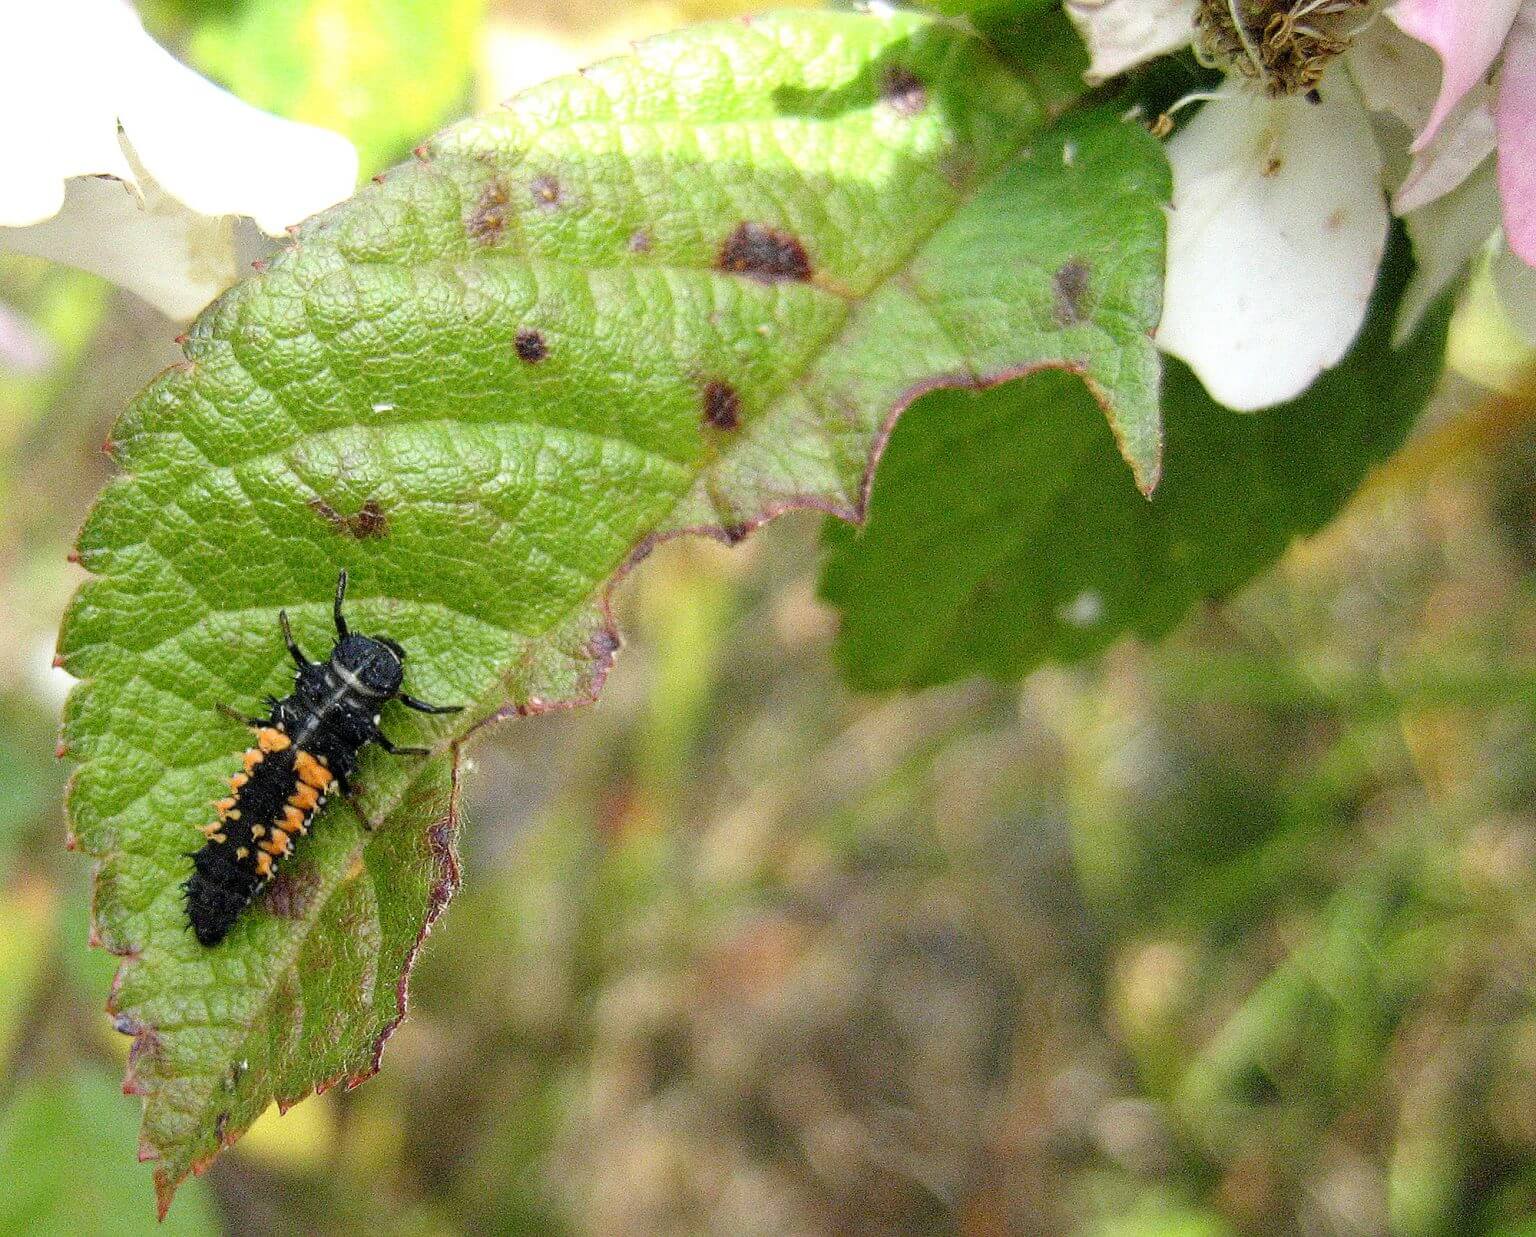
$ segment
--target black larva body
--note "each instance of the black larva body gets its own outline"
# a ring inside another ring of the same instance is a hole
[[[338,580],[334,609],[338,639],[325,663],[310,663],[293,640],[285,613],[279,614],[283,636],[297,667],[293,693],[273,702],[269,718],[241,718],[257,730],[257,742],[244,754],[244,770],[230,778],[231,794],[218,802],[219,820],[203,828],[207,842],[193,856],[193,873],[184,886],[189,922],[201,944],[212,947],[224,938],[241,913],[266,885],[332,793],[346,793],[362,747],[373,741],[395,755],[425,754],[426,749],[395,747],[379,729],[381,706],[393,699],[424,713],[458,712],[458,707],[428,705],[402,692],[404,650],[392,640],[350,634],[341,612],[347,578],[344,570]]]

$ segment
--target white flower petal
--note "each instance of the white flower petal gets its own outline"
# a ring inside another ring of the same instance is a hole
[[[1416,136],[1423,130],[1433,111],[1442,76],[1441,61],[1430,48],[1389,22],[1373,21],[1356,36],[1348,56],[1348,69],[1368,110],[1387,113],[1395,117]]]
[[[235,279],[244,260],[235,239],[243,232],[233,217],[250,216],[270,236],[349,195],[355,186],[358,158],[350,142],[339,134],[273,117],[245,104],[179,63],[145,33],[134,11],[119,0],[49,0],[37,3],[0,2],[0,147],[7,151],[7,173],[0,181],[0,248],[44,256],[103,275],[146,298],[173,318],[189,318]]]
[[[1434,50],[1389,22],[1376,20],[1357,36],[1346,63],[1368,111],[1394,116],[1415,137],[1424,131],[1434,111],[1442,80],[1442,65]],[[1393,199],[1393,210],[1401,216],[1420,209],[1456,188],[1494,152],[1496,141],[1493,112],[1494,91],[1487,82],[1476,85],[1455,104],[1428,142],[1415,143],[1409,168]]]
[[[43,223],[22,229],[0,229],[0,248],[56,261],[102,276],[138,295],[175,320],[187,321],[239,277],[239,255],[235,240],[235,221],[228,216],[210,217],[191,213],[166,196],[148,177],[142,179],[138,196],[126,183],[107,177],[71,178],[63,210]]]
[[[1497,141],[1494,108],[1495,91],[1489,83],[1481,83],[1468,92],[1447,116],[1428,143],[1415,150],[1409,173],[1393,197],[1393,209],[1400,214],[1406,214],[1430,204],[1459,186],[1495,152]]]
[[[1196,0],[1067,0],[1065,10],[1089,48],[1092,63],[1085,76],[1090,83],[1097,84],[1144,62],[1189,44],[1195,34]]]
[[[1414,332],[1427,309],[1464,273],[1473,259],[1485,249],[1499,224],[1500,202],[1494,164],[1490,161],[1454,191],[1407,215],[1404,220],[1413,245],[1416,270],[1399,308],[1394,331],[1394,346],[1400,346]]]
[[[1167,144],[1174,175],[1164,316],[1157,335],[1161,348],[1191,365],[1215,400],[1237,410],[1255,410],[1291,399],[1345,355],[1363,321],[1386,240],[1389,219],[1380,178],[1380,157],[1365,110],[1348,79],[1337,72],[1324,83],[1320,105],[1300,99],[1267,99],[1229,86]]]
[[[269,235],[280,235],[286,228],[352,194],[357,180],[358,156],[350,141],[334,132],[276,117],[250,106],[185,67],[140,30],[139,38],[123,51],[118,112],[126,136],[138,158],[167,194],[203,215],[249,215]]]
[[[0,179],[0,226],[24,226],[48,218],[63,206],[68,177],[101,173],[129,180],[132,174],[117,141],[118,124],[111,97],[117,75],[110,52],[126,38],[145,38],[134,14],[122,4],[93,2],[76,7],[66,3],[0,3],[0,149],[7,151],[6,172]]]
[[[1536,269],[1510,250],[1506,242],[1492,264],[1493,279],[1504,311],[1511,325],[1528,344],[1536,345]]]

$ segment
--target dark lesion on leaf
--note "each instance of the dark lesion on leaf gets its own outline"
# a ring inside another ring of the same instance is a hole
[[[525,327],[518,330],[515,339],[515,345],[518,357],[525,363],[536,364],[544,360],[549,355],[549,347],[542,334],[537,330]]]
[[[703,419],[705,424],[717,430],[730,431],[738,429],[741,423],[742,405],[740,396],[736,389],[728,383],[717,378],[712,378],[705,383],[703,394]]]
[[[553,175],[545,174],[537,177],[531,182],[530,189],[536,205],[547,210],[553,210],[565,204],[566,198],[561,182]]]
[[[1053,276],[1054,312],[1057,323],[1062,326],[1074,325],[1089,317],[1086,306],[1090,280],[1090,269],[1087,263],[1080,259],[1072,259],[1059,268]]]
[[[600,660],[612,657],[622,645],[618,634],[615,630],[605,627],[598,630],[590,639],[587,646],[587,650],[594,659]]]
[[[467,222],[467,230],[472,240],[481,245],[495,245],[502,237],[508,224],[510,200],[510,193],[504,180],[496,178],[485,185]]]
[[[378,501],[371,498],[365,501],[357,513],[349,516],[342,514],[326,500],[317,496],[309,501],[308,506],[337,532],[357,540],[384,537],[388,532],[388,517]]]
[[[282,868],[266,892],[262,904],[267,911],[281,919],[298,920],[305,918],[314,899],[320,888],[320,881],[316,873],[310,868]]]
[[[886,67],[881,76],[880,92],[884,101],[900,114],[906,116],[916,115],[926,107],[928,100],[926,88],[921,78],[909,67],[899,64],[893,64]]]
[[[738,225],[722,245],[717,263],[720,270],[768,282],[784,280],[809,281],[813,273],[809,256],[803,243],[791,233],[749,220]]]

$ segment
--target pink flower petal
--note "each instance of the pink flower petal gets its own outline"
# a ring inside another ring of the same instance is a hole
[[[1443,69],[1440,94],[1428,123],[1413,149],[1423,149],[1433,138],[1440,125],[1465,94],[1488,73],[1503,46],[1522,0],[1401,0],[1388,14],[1401,29],[1433,48],[1441,58]]]
[[[1536,266],[1536,5],[1527,5],[1520,13],[1509,36],[1500,79],[1496,118],[1498,127],[1498,169],[1506,238],[1509,248],[1527,263]]]

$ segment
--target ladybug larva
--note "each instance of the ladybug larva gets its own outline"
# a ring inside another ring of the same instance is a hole
[[[342,613],[348,574],[343,569],[338,579],[333,608],[337,639],[327,662],[310,662],[295,642],[285,610],[278,615],[283,639],[297,667],[293,692],[282,700],[272,699],[269,718],[249,718],[221,705],[223,710],[256,730],[256,743],[243,754],[243,770],[230,777],[230,794],[216,803],[219,820],[202,828],[207,842],[192,856],[194,872],[184,886],[189,922],[200,944],[212,947],[224,938],[240,914],[264,888],[332,793],[347,793],[360,750],[371,741],[393,755],[426,755],[428,748],[396,747],[379,728],[381,706],[393,699],[424,714],[461,712],[461,706],[434,706],[402,692],[404,649],[392,639],[351,634]]]

